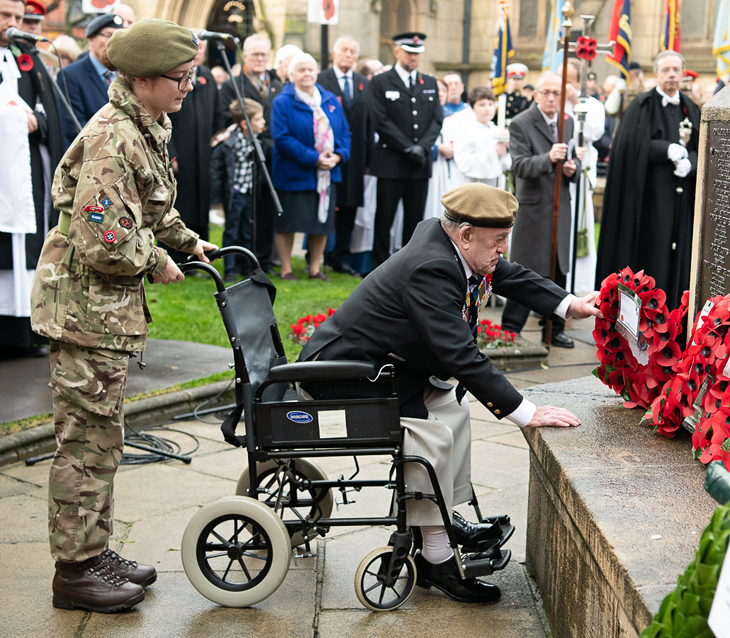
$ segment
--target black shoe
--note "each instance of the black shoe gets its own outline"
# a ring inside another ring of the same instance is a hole
[[[433,586],[459,602],[477,603],[492,602],[500,599],[501,593],[497,586],[486,583],[475,578],[469,578],[462,580],[459,573],[455,556],[451,557],[448,561],[435,565],[425,560],[420,552],[414,557],[417,570],[417,585],[427,589]]]
[[[551,341],[551,345],[557,347],[570,349],[575,347],[574,341],[563,333],[557,333],[559,334],[554,334]]]
[[[330,265],[334,271],[338,273],[348,274],[348,275],[359,278],[361,275],[354,269],[348,264],[344,263],[334,263]]]
[[[479,523],[484,524],[492,524],[497,522],[503,527],[510,525],[510,516],[505,514],[499,515],[492,515],[484,516]]]
[[[452,524],[457,543],[463,547],[464,551],[477,551],[477,547],[481,544],[491,541],[499,540],[503,536],[503,531],[501,526],[498,522],[490,524],[475,524],[468,521],[461,516],[458,512],[453,512]]]

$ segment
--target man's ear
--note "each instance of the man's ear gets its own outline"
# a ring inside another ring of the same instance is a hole
[[[464,245],[468,246],[472,242],[473,238],[473,227],[468,225],[464,225],[459,228],[458,234],[461,241]]]

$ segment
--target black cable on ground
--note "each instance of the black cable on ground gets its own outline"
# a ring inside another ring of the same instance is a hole
[[[155,426],[155,432],[172,432],[184,435],[193,440],[194,444],[193,449],[184,452],[179,444],[172,440],[146,432],[139,432],[130,427],[126,427],[125,444],[134,444],[143,445],[165,453],[188,457],[200,448],[199,440],[193,435],[180,430]],[[121,461],[121,465],[134,465],[152,463],[167,460],[171,457],[151,452],[140,453],[130,452],[130,448],[126,447]]]

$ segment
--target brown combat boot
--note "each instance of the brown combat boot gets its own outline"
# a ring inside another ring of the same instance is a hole
[[[111,549],[108,549],[98,556],[101,563],[110,566],[116,574],[127,579],[132,583],[139,585],[145,589],[157,580],[157,573],[154,567],[127,560]]]
[[[80,563],[66,563],[56,562],[56,570],[52,586],[54,607],[65,609],[83,609],[95,612],[112,613],[128,609],[145,599],[145,593],[142,587],[115,573],[110,566],[102,563],[97,556]]]

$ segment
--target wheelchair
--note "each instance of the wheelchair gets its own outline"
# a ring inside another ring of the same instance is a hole
[[[223,607],[251,607],[274,593],[285,578],[294,551],[303,546],[305,556],[312,556],[312,542],[334,527],[361,525],[395,526],[387,545],[373,550],[364,557],[355,574],[355,591],[360,602],[371,611],[395,610],[407,601],[418,581],[414,556],[420,542],[419,528],[409,529],[406,523],[406,502],[412,499],[431,499],[439,508],[462,578],[487,576],[506,567],[512,552],[500,548],[506,538],[475,555],[461,553],[452,524],[452,513],[447,511],[434,469],[425,458],[403,454],[403,432],[399,423],[398,389],[394,366],[358,361],[323,361],[287,363],[272,306],[276,290],[258,266],[255,256],[242,247],[228,247],[207,253],[211,260],[231,253],[248,260],[253,270],[241,281],[226,288],[215,267],[196,260],[179,265],[183,273],[198,269],[213,277],[217,290],[215,296],[233,351],[236,405],[220,427],[226,442],[247,452],[248,465],[238,481],[236,493],[201,508],[188,523],[182,541],[182,561],[187,577],[200,594]],[[382,517],[332,517],[334,494],[338,491],[347,505],[348,493],[378,486],[391,490],[391,510]],[[344,381],[364,390],[356,396],[335,400],[303,400],[289,388],[291,383],[335,383]],[[387,455],[392,459],[387,477],[358,480],[358,456]],[[349,478],[328,479],[312,459],[352,456],[356,472]],[[431,494],[408,490],[403,469],[408,462],[422,465],[431,479]],[[476,496],[472,490],[476,520],[482,520]],[[236,431],[242,419],[246,431]]]

